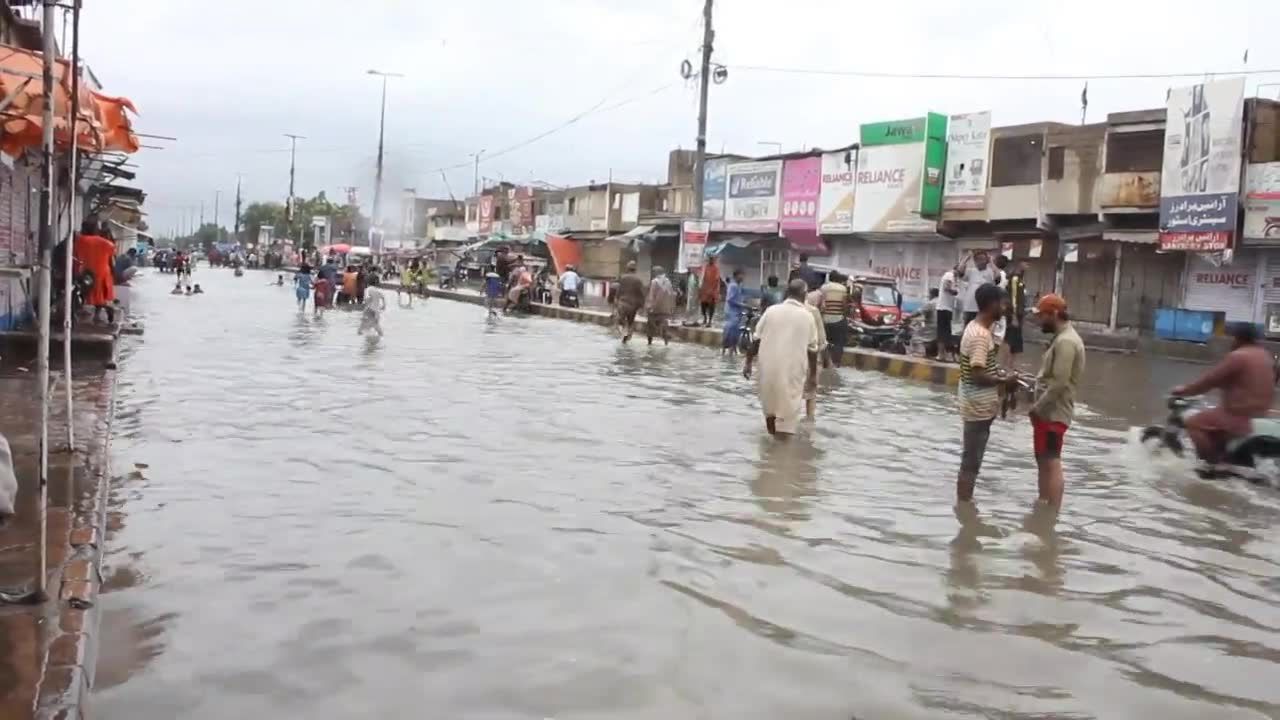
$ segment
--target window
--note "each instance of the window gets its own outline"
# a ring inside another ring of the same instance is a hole
[[[621,207],[621,194],[616,192],[613,196],[613,209],[618,211]]]
[[[1052,180],[1060,180],[1064,178],[1065,174],[1065,146],[1055,146],[1049,148],[1047,175],[1047,179]]]
[[[568,199],[568,210],[567,214],[572,216],[577,214],[576,210],[577,202],[576,198],[572,197]]]
[[[1041,180],[1042,137],[1039,133],[1032,135],[1010,136],[996,138],[993,147],[992,187],[1002,187],[1039,184]]]
[[[1161,171],[1164,148],[1164,129],[1130,132],[1112,132],[1107,135],[1106,144],[1105,173],[1152,172]]]

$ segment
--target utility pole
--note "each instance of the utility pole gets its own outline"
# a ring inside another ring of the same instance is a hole
[[[400,74],[369,69],[367,74],[382,77],[382,93],[379,136],[377,158],[376,178],[371,223],[376,227],[379,222],[379,218],[382,188],[384,160],[384,150],[385,128],[387,85],[388,78],[395,77],[404,77]]]
[[[221,242],[222,238],[221,234],[220,219],[220,190],[215,190],[214,216],[213,220],[215,228],[215,243]]]
[[[289,177],[289,188],[286,206],[286,225],[291,224],[293,217],[294,192],[296,149],[296,142],[300,139],[307,139],[303,136],[287,133],[283,136],[290,138],[291,142],[290,168]],[[286,226],[285,235],[288,238],[288,229]]]
[[[233,241],[239,244],[240,240],[241,206],[241,177],[237,175],[237,182],[235,204],[234,231]]]
[[[473,154],[474,162],[473,178],[474,186],[474,196],[477,197],[480,195],[481,189],[479,170],[480,159],[485,150],[482,150]]]
[[[713,0],[705,0],[703,14],[704,31],[700,73],[699,110],[694,175],[694,199],[697,219],[704,218],[703,191],[705,155],[706,157],[707,112],[714,33],[712,25],[712,12]]]
[[[42,600],[46,595],[47,565],[48,443],[48,425],[50,406],[49,379],[49,355],[53,242],[55,205],[54,200],[54,65],[57,52],[53,28],[55,16],[56,0],[43,0],[42,45],[42,172],[39,199],[40,224],[38,229],[37,306],[38,319],[36,361],[36,378],[40,409],[39,447],[40,559],[36,590],[37,596]]]
[[[197,228],[197,232],[205,226],[205,218],[204,211],[205,207],[203,199],[201,200],[200,205],[199,224]]]

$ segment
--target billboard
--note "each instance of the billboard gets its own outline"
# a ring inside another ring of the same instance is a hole
[[[1241,165],[1244,79],[1238,78],[1171,89],[1167,102],[1165,140],[1161,177],[1160,236],[1162,248],[1202,251],[1222,250],[1228,248],[1236,226]]]
[[[684,220],[681,227],[680,250],[677,271],[681,273],[694,269],[700,268],[703,264],[703,260],[710,230],[710,221],[704,220]]]
[[[821,181],[817,222],[819,234],[844,234],[853,232],[854,189],[855,190],[853,161],[854,151],[838,151],[824,154],[821,159]]]
[[[1280,245],[1280,162],[1249,164],[1246,171],[1246,182],[1244,222],[1242,238],[1247,244],[1260,245]]]
[[[948,209],[981,209],[985,205],[990,147],[991,113],[985,112],[950,115],[947,137],[947,155],[945,169],[945,192],[943,198],[943,208]]]
[[[781,229],[807,230],[811,233],[815,231],[819,197],[821,189],[822,158],[817,156],[787,160],[784,165],[781,198],[782,207],[780,225]]]
[[[482,234],[487,234],[491,232],[492,228],[494,201],[493,195],[482,195],[479,200],[479,208],[478,231]]]
[[[711,158],[704,161],[703,184],[703,217],[711,222],[713,231],[722,229],[725,215],[726,189],[726,173],[730,158]]]
[[[856,185],[853,224],[853,232],[935,231],[935,221],[920,216],[920,206],[924,175],[925,143],[911,143],[863,147],[857,155]]]
[[[739,162],[728,165],[726,173],[727,197],[725,207],[724,230],[748,232],[774,232],[778,229],[779,207],[779,198],[782,170],[782,160],[752,162]]]

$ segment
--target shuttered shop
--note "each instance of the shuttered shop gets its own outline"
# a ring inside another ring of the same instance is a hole
[[[937,287],[943,274],[956,263],[956,250],[954,241],[930,241],[926,242],[870,242],[871,272],[892,277],[897,280],[904,299],[904,306],[910,310],[925,302],[930,287]]]
[[[1227,322],[1254,322],[1255,290],[1257,286],[1258,258],[1256,251],[1244,250],[1236,252],[1230,264],[1216,265],[1197,254],[1189,254],[1184,282],[1184,308],[1192,310],[1225,312]]]

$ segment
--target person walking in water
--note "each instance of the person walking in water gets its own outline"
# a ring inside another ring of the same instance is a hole
[[[716,257],[712,256],[707,258],[702,274],[699,292],[699,299],[703,325],[707,328],[711,326],[720,295],[721,277]]]
[[[737,355],[739,340],[741,333],[741,325],[746,307],[742,289],[742,282],[745,276],[744,271],[740,268],[734,270],[726,291],[724,321],[722,332],[722,354]]]
[[[622,342],[627,343],[631,339],[635,317],[646,301],[646,290],[644,282],[637,273],[637,266],[635,261],[629,261],[626,267],[626,272],[619,280],[615,304],[616,319]]]
[[[675,313],[676,297],[676,292],[663,267],[655,266],[653,270],[653,278],[649,286],[645,307],[646,315],[646,332],[648,344],[652,345],[655,336],[660,336],[665,344],[669,344],[669,319]]]
[[[772,435],[790,436],[794,434],[805,411],[804,395],[806,387],[816,382],[820,340],[813,314],[805,307],[806,283],[796,278],[787,285],[784,302],[768,308],[757,323],[754,342],[748,350],[743,369],[744,377],[751,379],[755,358],[759,356],[762,370],[758,380],[758,392],[767,430]]]
[[[386,300],[381,291],[376,286],[367,288],[363,305],[362,318],[358,332],[359,336],[370,330],[376,331],[378,336],[382,337],[384,333],[380,321],[381,316],[386,308]]]
[[[313,285],[310,266],[304,262],[299,268],[294,277],[294,281],[295,295],[299,311],[305,311],[306,302],[312,291]]]

